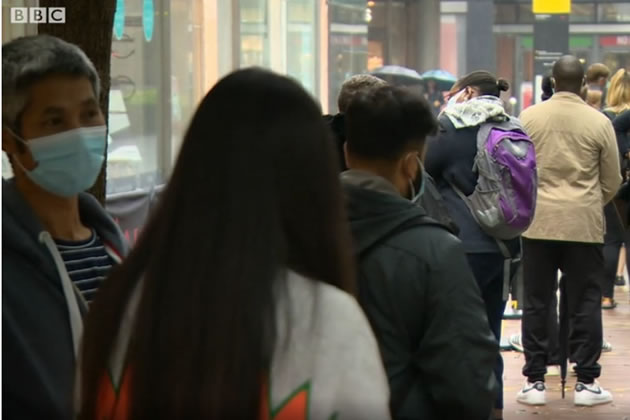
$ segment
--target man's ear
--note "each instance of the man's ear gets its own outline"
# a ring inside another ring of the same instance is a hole
[[[412,153],[407,153],[403,159],[402,165],[403,175],[408,179],[414,180],[416,177],[419,169],[418,166],[417,153],[411,152]]]

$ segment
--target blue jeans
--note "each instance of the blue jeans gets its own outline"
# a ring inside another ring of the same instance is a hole
[[[481,292],[482,298],[485,304],[488,319],[490,328],[499,344],[501,340],[501,325],[506,303],[503,299],[503,293],[504,259],[501,254],[489,253],[467,253],[468,261]],[[503,409],[503,375],[504,367],[503,358],[499,352],[494,368],[494,371],[499,389],[495,405],[495,409]]]

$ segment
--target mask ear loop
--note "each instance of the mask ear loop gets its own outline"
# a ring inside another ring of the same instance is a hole
[[[421,198],[424,193],[426,183],[425,172],[424,166],[420,158],[417,155],[416,158],[419,166],[420,180],[420,187],[417,193],[416,192],[414,184],[412,180],[409,180],[410,188],[411,192],[411,196],[410,200],[415,203]]]
[[[13,136],[17,143],[21,144],[25,148],[18,154],[23,154],[27,151],[30,151],[30,149],[26,141],[22,137],[18,135],[9,127],[5,126],[8,132]],[[15,157],[12,159],[12,163],[17,165],[24,173],[31,172],[26,169],[19,158],[17,160]],[[37,163],[34,159],[32,152],[31,155],[36,164]]]
[[[413,184],[413,182],[411,179],[408,181],[410,188],[410,201],[414,202],[416,195],[415,188]]]

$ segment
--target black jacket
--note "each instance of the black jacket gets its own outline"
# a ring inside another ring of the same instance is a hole
[[[613,126],[615,130],[617,137],[618,145],[623,156],[630,151],[630,110],[628,110],[615,117],[613,121]]]
[[[617,137],[618,143],[626,152],[630,150],[630,109],[620,114],[613,120],[613,124]],[[626,220],[624,220],[625,226],[630,226],[630,180],[625,179],[627,181],[623,184],[618,193],[617,198],[624,201],[626,204],[626,215],[625,213]]]
[[[400,226],[425,214],[423,210],[397,194],[390,183],[390,193],[384,186],[388,181],[357,182],[361,175],[353,178],[348,171],[341,176],[348,203],[349,218],[355,246],[355,255],[362,255],[358,263],[359,301],[366,313],[377,338],[390,384],[393,419],[448,420],[452,419],[487,420],[494,400],[496,384],[493,369],[498,353],[498,346],[489,328],[484,305],[477,285],[470,270],[460,241],[442,226],[432,225],[416,226],[392,235]],[[370,248],[369,254],[362,252]]]
[[[619,214],[613,201],[605,205],[604,210],[606,225],[606,231],[604,240],[606,244],[617,244],[625,242],[624,224],[626,221],[619,219],[625,215]],[[622,169],[622,176],[625,180],[625,169],[627,166],[627,160],[625,156],[630,148],[628,144],[627,129],[625,134],[623,131],[623,114],[617,114],[611,111],[605,111],[604,114],[610,119],[614,126],[617,120],[615,129],[617,138],[617,142],[620,161],[620,165]]]
[[[473,170],[474,161],[477,151],[477,136],[480,126],[456,129],[446,116],[441,115],[439,119],[440,128],[437,136],[429,139],[424,165],[426,170],[434,179],[448,207],[451,216],[460,230],[459,236],[467,253],[500,253],[496,240],[486,234],[475,220],[466,204],[451,187],[450,182],[466,195],[471,195],[477,185],[477,175]],[[519,239],[505,242],[513,255],[517,254],[520,248]]]
[[[75,355],[70,313],[62,285],[62,275],[68,276],[64,266],[56,264],[62,257],[45,245],[49,243],[56,250],[54,243],[12,181],[2,181],[2,236],[3,240],[2,255],[2,366],[2,419],[57,420],[73,419],[72,392],[75,375]],[[96,230],[108,249],[121,257],[127,254],[128,246],[119,228],[94,198],[87,194],[80,194],[79,199],[80,212],[83,222]],[[82,316],[87,309],[75,290],[77,301]]]

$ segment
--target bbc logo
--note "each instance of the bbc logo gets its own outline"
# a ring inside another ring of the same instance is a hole
[[[50,8],[42,7],[12,7],[11,10],[10,23],[50,23],[52,24],[57,23],[65,23],[66,19],[65,7],[48,7]]]

